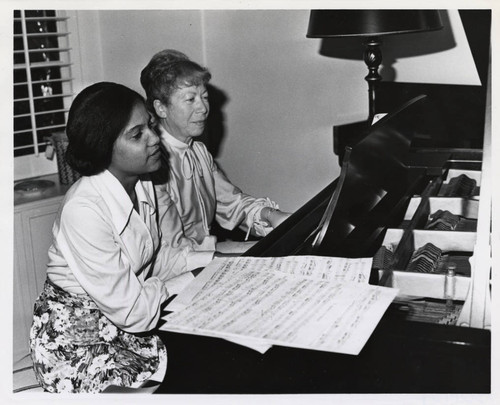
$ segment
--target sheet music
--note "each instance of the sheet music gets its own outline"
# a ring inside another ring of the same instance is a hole
[[[390,303],[395,298],[397,291],[389,288],[374,286],[366,284],[372,259],[325,258],[313,256],[279,258],[252,258],[246,257],[218,259],[211,263],[194,282],[203,285],[184,290],[180,297],[186,306],[178,305],[177,311],[164,317],[167,322],[160,328],[170,331],[215,336],[239,342],[247,341],[257,345],[279,345],[352,354],[358,354],[371,334]]]
[[[373,258],[357,258],[353,259],[334,257],[312,256],[288,256],[286,257],[277,257],[263,258],[251,257],[217,258],[212,261],[167,307],[167,311],[176,311],[191,303],[197,293],[202,289],[212,276],[214,271],[220,266],[231,267],[231,274],[235,275],[239,272],[247,270],[280,272],[292,276],[297,276],[319,280],[325,280],[348,281],[364,283],[368,283]]]

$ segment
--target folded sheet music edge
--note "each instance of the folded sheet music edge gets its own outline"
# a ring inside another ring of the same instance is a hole
[[[368,280],[373,258],[354,259],[314,256],[289,256],[267,258],[244,257],[216,259],[167,306],[166,311],[174,311],[162,317],[166,322],[160,329],[168,331],[218,337],[243,345],[263,353],[272,345],[278,345],[358,355],[397,293],[396,289],[369,285]]]

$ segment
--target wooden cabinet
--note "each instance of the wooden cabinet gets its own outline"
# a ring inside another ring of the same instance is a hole
[[[14,365],[29,354],[29,335],[32,319],[34,301],[42,290],[46,277],[46,268],[48,260],[48,250],[52,242],[52,227],[58,210],[67,187],[60,187],[57,183],[48,192],[34,197],[15,196],[14,209],[14,245],[13,306],[13,355]]]

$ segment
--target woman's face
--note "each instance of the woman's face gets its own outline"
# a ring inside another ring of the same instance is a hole
[[[169,105],[160,104],[156,111],[159,116],[162,120],[162,123],[167,131],[178,140],[187,143],[192,137],[196,137],[202,134],[204,130],[209,111],[208,92],[203,84],[198,86],[181,87],[175,90],[171,96]]]
[[[113,147],[111,163],[108,169],[113,174],[124,184],[124,181],[135,178],[139,175],[152,172],[158,170],[161,164],[160,158],[159,137],[152,129],[153,120],[143,103],[138,102],[133,108],[130,119],[116,140]]]

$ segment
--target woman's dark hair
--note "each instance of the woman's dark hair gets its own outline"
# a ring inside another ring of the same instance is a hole
[[[74,100],[70,108],[66,128],[66,133],[69,141],[66,153],[66,159],[69,165],[81,174],[87,176],[97,174],[108,168],[111,162],[112,152],[114,143],[121,132],[129,121],[133,108],[138,103],[144,103],[143,97],[138,93],[120,84],[109,82],[99,82],[88,87],[81,91]]]
[[[149,110],[154,113],[154,100],[159,100],[164,104],[168,106],[170,102],[170,97],[176,89],[183,87],[191,86],[206,85],[211,78],[211,74],[207,69],[192,61],[184,54],[176,50],[166,49],[155,54],[146,67],[142,70],[140,80],[147,97],[146,103]]]

